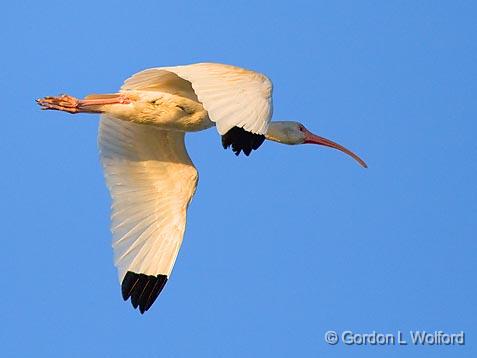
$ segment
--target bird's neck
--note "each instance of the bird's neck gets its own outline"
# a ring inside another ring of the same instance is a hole
[[[296,138],[296,134],[292,127],[291,122],[285,121],[274,121],[276,122],[271,122],[265,135],[266,139],[272,141],[284,144],[288,144],[290,145],[295,144],[299,144],[297,142],[300,138]]]

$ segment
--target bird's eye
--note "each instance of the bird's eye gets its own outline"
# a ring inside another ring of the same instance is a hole
[[[304,126],[300,124],[299,126],[299,130],[303,132],[305,128],[304,127]]]

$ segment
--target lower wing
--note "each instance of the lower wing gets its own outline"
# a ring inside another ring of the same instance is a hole
[[[112,199],[112,227],[114,256],[124,300],[131,298],[132,305],[143,313],[149,309],[160,293],[170,275],[180,247],[185,229],[187,208],[195,191],[198,175],[187,153],[184,143],[184,132],[164,131],[152,126],[131,123],[103,115],[100,124],[98,139],[102,164],[106,180]]]

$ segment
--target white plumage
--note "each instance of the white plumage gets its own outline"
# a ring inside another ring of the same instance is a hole
[[[198,175],[188,155],[184,145],[184,132],[160,130],[156,127],[126,122],[103,115],[100,123],[98,143],[106,180],[112,199],[112,227],[115,262],[121,283],[127,271],[152,275],[163,274],[169,277],[181,244],[186,222],[186,210],[195,191]]]
[[[232,127],[236,126],[257,134],[265,134],[272,115],[272,83],[267,77],[257,72],[247,70],[234,66],[210,63],[201,63],[187,66],[163,67],[162,70],[171,71],[190,82],[199,100],[207,111],[212,121],[216,123],[219,133],[225,135]]]
[[[94,95],[79,99],[67,95],[43,98],[36,101],[44,108],[75,113],[87,112],[101,114],[98,140],[102,165],[112,200],[112,227],[114,255],[124,300],[131,298],[132,305],[143,313],[150,308],[166,283],[170,275],[183,239],[186,221],[186,212],[196,188],[198,176],[184,145],[184,133],[202,130],[215,125],[221,137],[224,148],[231,147],[237,156],[243,151],[247,156],[260,146],[265,139],[286,144],[314,143],[338,149],[350,155],[366,168],[365,163],[353,153],[336,143],[308,131],[301,123],[285,121],[270,123],[272,112],[272,82],[263,74],[233,66],[213,63],[202,63],[190,65],[147,69],[132,76],[126,80],[118,93]]]

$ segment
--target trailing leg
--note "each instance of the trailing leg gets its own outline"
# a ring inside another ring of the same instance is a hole
[[[69,95],[64,94],[59,96],[49,96],[35,100],[43,110],[56,110],[63,111],[74,114],[79,113],[103,113],[102,107],[105,105],[118,104],[128,104],[133,101],[124,94],[121,94],[89,95],[83,99],[79,99]]]

